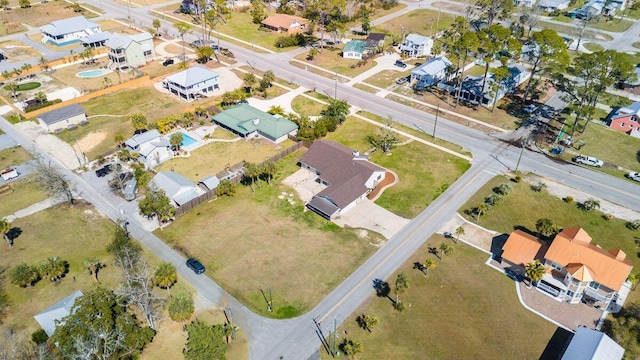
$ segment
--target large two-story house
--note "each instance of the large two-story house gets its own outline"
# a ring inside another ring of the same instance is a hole
[[[640,102],[634,102],[633,104],[619,109],[614,112],[606,119],[605,123],[611,128],[620,131],[622,131],[632,136],[640,138]]]
[[[536,282],[535,286],[558,300],[574,304],[586,302],[607,310],[614,303],[620,307],[625,299],[619,299],[619,294],[632,270],[633,266],[631,261],[621,249],[615,249],[608,251],[593,243],[591,238],[584,229],[577,227],[571,227],[561,231],[547,248],[535,237],[518,230],[511,233],[503,247],[502,261],[505,268],[512,267],[517,272],[524,273],[524,267],[537,259],[543,263],[547,270],[541,280]]]
[[[407,35],[403,42],[400,46],[400,50],[402,54],[407,55],[411,57],[422,57],[431,55],[431,51],[434,44],[434,39],[430,37],[423,36],[418,34],[412,34]]]
[[[88,20],[82,16],[75,17],[54,21],[39,28],[42,35],[41,43],[51,43],[57,46],[62,46],[74,43],[80,42],[80,39],[101,32],[100,25],[97,24]]]
[[[155,57],[153,42],[153,38],[151,34],[147,32],[132,35],[116,33],[111,34],[105,45],[108,49],[108,57],[110,61],[110,66],[118,69],[143,66]]]

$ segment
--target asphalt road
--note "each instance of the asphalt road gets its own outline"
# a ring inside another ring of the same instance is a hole
[[[229,295],[208,277],[196,275],[185,267],[182,257],[134,221],[127,227],[132,235],[162,259],[174,263],[180,275],[197,289],[201,296],[222,307],[230,308],[234,319],[250,341],[250,359],[306,359],[313,355],[321,345],[320,337],[326,336],[333,327],[334,320],[340,323],[372,294],[374,279],[385,279],[454,214],[460,206],[494,175],[515,168],[521,149],[510,145],[511,134],[486,134],[440,117],[436,136],[463,146],[473,153],[472,167],[452,186],[308,313],[295,319],[278,321],[263,318],[253,313]],[[557,163],[537,153],[524,150],[519,169],[533,172],[630,208],[640,211],[640,186],[607,175],[569,164]],[[305,71],[288,64],[289,57],[286,53],[265,55],[254,54],[249,50],[223,42],[222,45],[232,49],[238,61],[247,62],[256,57],[256,67],[263,70],[274,70],[277,76],[322,93],[334,94],[334,81]],[[434,117],[420,111],[356,89],[338,85],[338,97],[346,99],[351,105],[384,116],[391,115],[394,120],[409,126],[416,124],[426,130],[434,127]],[[74,185],[79,195],[92,203],[112,220],[118,221],[122,215],[119,209],[97,192],[85,180],[64,168],[47,154],[40,154],[44,159],[59,167]],[[104,5],[108,17],[127,18],[127,8],[110,2],[100,3],[90,0],[96,6]],[[2,118],[0,128],[21,144],[32,143]],[[138,23],[142,22],[149,26],[152,19],[144,8],[131,8],[131,16]],[[184,39],[190,41],[196,39],[188,34]],[[171,24],[164,22],[163,27],[172,29]],[[38,154],[40,149],[30,149]]]

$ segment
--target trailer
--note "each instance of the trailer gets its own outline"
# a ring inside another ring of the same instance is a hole
[[[1,171],[0,175],[4,181],[8,181],[18,177],[20,175],[18,171],[14,168],[9,168]]]

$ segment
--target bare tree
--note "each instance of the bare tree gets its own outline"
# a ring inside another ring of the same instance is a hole
[[[153,275],[144,259],[140,259],[138,254],[133,256],[122,256],[119,265],[122,269],[122,282],[117,292],[129,303],[136,306],[143,315],[149,327],[155,330],[157,321],[159,317],[159,308],[164,300],[153,292],[154,285],[153,280]],[[123,252],[128,254],[128,249]],[[138,257],[136,262],[135,257]]]
[[[51,196],[64,199],[73,205],[73,190],[71,185],[67,179],[55,168],[51,164],[47,165],[41,159],[38,164],[36,169],[37,173],[37,177],[36,178],[40,186],[45,192]]]

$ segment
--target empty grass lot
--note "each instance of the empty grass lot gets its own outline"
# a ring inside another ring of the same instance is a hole
[[[304,96],[299,95],[294,98],[291,103],[292,109],[297,113],[303,116],[319,116],[322,109],[324,105],[316,100],[310,99]]]
[[[416,252],[398,271],[408,274],[410,287],[400,298],[409,307],[402,313],[393,310],[391,300],[374,294],[340,325],[339,332],[348,331],[349,337],[362,343],[364,349],[357,359],[538,359],[557,327],[522,307],[517,298],[513,281],[499,272],[485,265],[488,255],[461,243],[454,246],[453,252],[442,261],[427,252],[429,246],[437,246],[446,240],[439,235],[435,235]],[[371,334],[358,327],[355,318],[363,313],[379,317],[379,324]],[[424,263],[426,258],[434,259],[437,267],[428,271],[428,276],[413,268],[414,261]],[[397,272],[386,281],[393,287]],[[331,359],[324,350],[320,348],[323,360]]]
[[[190,157],[186,158],[173,158],[157,167],[157,171],[174,171],[179,173],[195,182],[197,182],[206,176],[213,175],[218,172],[224,170],[227,165],[233,165],[243,160],[249,162],[258,163],[293,145],[292,140],[287,140],[281,144],[277,145],[265,140],[251,140],[247,141],[242,139],[235,142],[214,142],[197,149],[192,152]],[[224,129],[217,128],[214,134],[225,131]]]
[[[480,204],[486,196],[491,194],[493,188],[503,183],[508,183],[513,186],[513,190],[509,195],[505,196],[503,201],[488,211],[487,215],[481,217],[479,221],[480,226],[507,234],[513,231],[515,226],[522,226],[533,233],[536,231],[535,224],[538,219],[547,218],[561,228],[579,226],[585,229],[593,239],[593,242],[608,250],[615,248],[621,248],[633,262],[637,269],[640,265],[640,258],[635,254],[638,254],[638,247],[634,241],[639,234],[624,227],[627,222],[619,219],[605,220],[599,211],[586,212],[579,209],[576,203],[568,204],[545,191],[537,193],[530,189],[530,185],[524,182],[515,183],[502,176],[497,176],[490,181],[458,210],[469,220],[475,222],[475,217],[464,215],[464,211]],[[638,296],[638,292],[632,292],[630,296],[636,300]]]
[[[33,175],[25,177],[22,177],[11,182],[10,184],[12,192],[0,196],[0,218],[5,216],[14,214],[17,211],[44,200],[49,196],[41,190]]]
[[[291,205],[286,199],[278,199],[282,192],[294,193],[293,189],[280,184],[280,180],[299,169],[297,163],[304,152],[298,151],[278,161],[278,172],[270,186],[263,182],[260,188],[254,194],[247,186],[239,186],[234,197],[221,197],[214,201],[203,204],[179,218],[171,226],[155,233],[170,245],[180,249],[185,253],[196,255],[208,269],[206,274],[254,311],[262,315],[279,318],[295,317],[307,311],[323,298],[377,249],[369,243],[379,239],[358,238],[355,231],[340,228],[310,211],[304,211],[304,204],[294,195],[295,204]],[[272,292],[274,312],[268,313],[259,289]]]
[[[372,162],[395,172],[399,178],[399,182],[395,185],[386,189],[376,201],[377,204],[405,218],[413,218],[434,200],[471,166],[468,162],[455,156],[448,154],[416,141],[412,141],[406,144],[398,146],[392,150],[392,155],[387,155],[379,151],[374,152],[370,158]],[[336,141],[354,149],[364,152],[372,148],[366,139],[367,135],[376,135],[379,127],[356,118],[350,118],[333,133],[328,134],[327,139]],[[407,139],[401,137],[401,142]]]
[[[319,74],[334,79],[336,71],[340,75],[351,77],[357,76],[363,72],[370,69],[376,65],[376,62],[370,59],[362,66],[352,68],[349,66],[357,64],[360,60],[354,59],[346,59],[342,58],[342,47],[330,47],[322,49],[322,53],[317,54],[312,61],[307,61],[307,52],[297,55],[295,59],[309,63],[327,70]],[[301,65],[296,62],[292,62],[293,65],[298,66]],[[311,67],[307,67],[308,71],[315,71]]]
[[[4,169],[8,167],[18,165],[32,159],[31,155],[23,148],[20,146],[16,146],[16,147],[0,150],[0,170]]]
[[[431,34],[431,29],[433,29],[433,33],[447,29],[453,22],[454,16],[444,13],[438,14],[438,11],[423,9],[419,9],[395,18],[374,27],[373,31],[396,35],[400,37],[402,34],[401,24],[404,28],[404,34],[417,33],[427,36]]]

